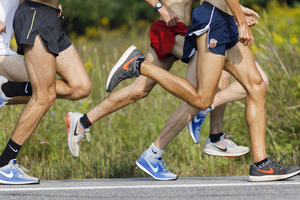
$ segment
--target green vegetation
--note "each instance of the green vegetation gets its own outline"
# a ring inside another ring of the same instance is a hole
[[[148,176],[135,166],[135,162],[139,155],[154,141],[170,115],[182,102],[168,93],[161,86],[156,86],[148,97],[124,108],[96,122],[91,128],[92,139],[89,143],[85,141],[81,143],[80,158],[74,160],[68,151],[65,118],[68,111],[85,113],[108,95],[105,91],[105,82],[110,69],[129,45],[134,44],[145,54],[149,48],[149,28],[146,23],[141,28],[127,30],[123,27],[112,31],[104,29],[93,28],[84,36],[71,38],[86,66],[93,85],[91,94],[88,98],[75,102],[64,100],[58,100],[45,115],[36,131],[22,149],[20,153],[18,163],[30,170],[31,175],[44,179],[116,178],[121,177],[139,177]],[[280,6],[276,3],[270,3],[267,11],[260,12],[261,17],[260,24],[252,28],[255,38],[255,43],[251,48],[257,60],[267,73],[270,81],[266,99],[267,119],[266,145],[268,154],[277,153],[278,158],[284,154],[286,159],[283,163],[287,165],[300,165],[299,125],[300,117],[300,102],[299,65],[300,61],[299,52],[300,9]],[[180,176],[209,176],[248,175],[251,162],[251,154],[236,158],[227,158],[208,156],[203,153],[204,144],[209,132],[209,120],[204,125],[201,136],[201,144],[195,145],[185,128],[166,149],[163,155],[171,172],[176,173]],[[244,116],[244,100],[227,104],[224,120],[224,131],[229,135],[236,135],[231,139],[240,145],[250,146],[248,131]],[[0,152],[4,148],[17,121],[20,113],[24,105],[2,107],[0,114],[2,125],[0,129]],[[184,77],[186,65],[177,61],[171,72]],[[134,80],[126,80],[116,88],[120,88],[129,84]]]

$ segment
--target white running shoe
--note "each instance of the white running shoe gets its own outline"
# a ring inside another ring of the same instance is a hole
[[[227,138],[231,136],[226,136],[226,134],[225,134],[221,136],[219,141],[214,143],[213,143],[208,137],[205,143],[204,153],[210,155],[218,156],[231,157],[237,157],[245,154],[249,152],[251,150],[247,147],[241,146],[236,145],[234,142]]]
[[[20,165],[16,163],[16,159],[12,159],[8,164],[0,168],[0,183],[3,184],[39,184],[40,180],[38,178],[32,177],[26,174],[23,170],[28,171],[29,171]]]
[[[90,141],[91,136],[89,132],[89,129],[85,129],[82,124],[81,125],[80,119],[83,115],[82,113],[76,112],[73,113],[69,111],[66,117],[67,124],[68,144],[70,152],[74,158],[77,158],[79,155],[79,143],[83,140],[85,135],[87,139],[87,141]]]
[[[8,101],[12,98],[6,97],[7,96],[3,93],[2,89],[2,86],[3,84],[8,82],[8,79],[2,76],[0,76],[0,108],[2,108],[6,103],[7,105]]]

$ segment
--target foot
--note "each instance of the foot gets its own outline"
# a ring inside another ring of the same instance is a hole
[[[107,80],[106,87],[106,92],[110,92],[123,80],[134,77],[138,77],[140,73],[139,68],[140,63],[144,61],[145,57],[144,56],[141,52],[137,50],[135,46],[132,45],[126,50],[118,61],[111,70]]]
[[[188,123],[188,128],[190,135],[195,143],[199,143],[200,141],[200,132],[202,128],[202,126],[206,120],[206,117],[208,113],[206,115],[205,113],[201,111]]]
[[[146,156],[146,152],[143,152],[137,161],[136,160],[136,165],[142,170],[157,180],[175,180],[179,177],[177,175],[172,173],[166,168],[166,164],[164,160],[160,157],[150,161],[151,160],[148,160]]]
[[[268,161],[262,166],[256,167],[256,165],[252,163],[250,167],[250,172],[249,181],[265,181],[284,180],[293,177],[300,173],[300,167],[296,166],[283,166],[279,165],[279,163],[275,161],[270,157],[268,157]]]
[[[226,134],[223,134],[218,142],[213,143],[208,137],[205,143],[204,153],[210,155],[218,156],[231,157],[237,157],[245,154],[249,152],[249,148],[248,147],[240,146],[237,145],[226,136]]]
[[[87,140],[90,141],[91,136],[89,132],[89,129],[85,129],[80,122],[80,118],[84,115],[82,113],[74,112],[75,113],[69,112],[68,113],[66,117],[67,123],[67,124],[68,144],[70,152],[74,158],[77,158],[79,155],[79,144],[83,139],[84,141],[84,136],[86,136]]]
[[[0,183],[3,184],[39,184],[40,180],[38,178],[32,177],[26,174],[23,170],[28,171],[28,170],[21,166],[16,163],[16,159],[13,159],[6,165],[0,168]]]
[[[2,89],[2,86],[3,84],[8,82],[8,79],[2,76],[0,76],[0,108],[1,108],[6,104],[8,103],[8,100],[12,99],[8,97],[5,97],[7,96],[3,93]]]

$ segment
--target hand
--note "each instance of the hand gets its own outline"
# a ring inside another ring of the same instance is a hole
[[[59,8],[60,10],[59,16],[62,16],[62,7],[60,3],[58,6],[58,10]]]
[[[238,40],[245,46],[251,46],[253,44],[254,38],[250,29],[249,26],[245,24],[246,25],[240,25],[238,26],[239,38]]]
[[[1,20],[0,23],[0,34],[2,34],[2,32],[6,33],[6,26]]]
[[[180,18],[179,18],[173,10],[166,8],[168,7],[162,6],[158,11],[162,17],[165,22],[168,28],[170,26],[175,26]]]
[[[250,27],[255,25],[259,23],[258,22],[255,18],[255,17],[259,19],[260,17],[258,13],[251,9],[243,6],[241,4],[240,6],[241,8],[243,13],[244,13],[248,26]]]

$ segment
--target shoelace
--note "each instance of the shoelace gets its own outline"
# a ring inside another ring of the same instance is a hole
[[[233,137],[235,136],[233,135],[226,135],[224,132],[224,140],[230,145],[228,146],[235,147],[237,146],[233,141],[228,138]]]
[[[169,173],[170,171],[166,168],[166,164],[164,160],[162,159],[158,161],[160,166],[161,166],[163,172],[165,173]]]
[[[279,161],[277,161],[276,154],[272,152],[271,156],[272,160],[278,164],[279,164],[285,160],[285,159],[284,155],[281,156]]]
[[[84,141],[84,138],[86,138],[88,142],[90,141],[91,137],[90,132],[89,134],[90,129],[86,128],[88,129],[84,129],[84,133],[83,134],[79,134],[78,138],[78,142],[77,140],[78,144],[82,141]]]
[[[27,172],[30,171],[20,165],[19,164],[15,164],[15,167],[22,175],[27,173],[24,172],[25,170]],[[24,171],[23,171],[23,170],[24,170]]]

